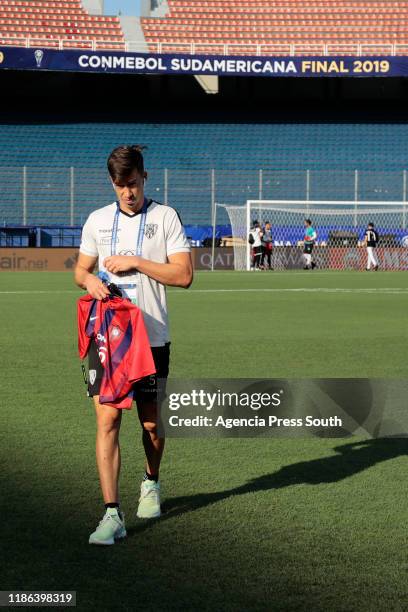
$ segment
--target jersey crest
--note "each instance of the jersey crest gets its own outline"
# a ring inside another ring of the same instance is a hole
[[[157,232],[158,228],[158,224],[152,223],[147,223],[145,227],[145,234],[146,238],[150,239],[154,237]]]

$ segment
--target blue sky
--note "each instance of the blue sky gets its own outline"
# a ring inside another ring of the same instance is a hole
[[[104,11],[106,15],[117,15],[120,9],[122,15],[140,15],[140,0],[104,0]]]

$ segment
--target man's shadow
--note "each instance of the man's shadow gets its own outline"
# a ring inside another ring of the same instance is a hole
[[[184,496],[168,499],[163,503],[161,521],[182,515],[182,514],[206,507],[231,497],[259,491],[271,490],[303,484],[316,485],[326,483],[338,482],[361,472],[381,462],[408,454],[408,438],[384,438],[360,441],[335,447],[336,455],[292,464],[283,467],[276,472],[263,475],[237,487],[213,493],[206,493]],[[151,525],[153,521],[146,521],[133,528],[128,529],[129,536],[133,533],[143,531]]]

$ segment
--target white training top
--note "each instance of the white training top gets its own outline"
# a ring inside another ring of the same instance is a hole
[[[250,230],[250,232],[252,235],[254,239],[254,241],[252,245],[250,246],[254,247],[257,247],[262,246],[261,236],[261,232],[260,228],[257,227]]]
[[[128,285],[137,285],[137,304],[142,311],[151,346],[163,346],[169,339],[166,292],[165,286],[145,275],[133,270],[116,275],[107,272],[103,265],[104,259],[112,254],[112,233],[117,205],[116,202],[91,213],[83,227],[80,252],[89,256],[98,257],[99,270],[108,274],[112,282],[123,288],[125,293]],[[159,263],[166,263],[169,255],[181,252],[190,252],[190,247],[177,211],[172,208],[149,199],[148,203],[142,249],[142,258]],[[120,211],[118,225],[115,255],[136,255],[141,213],[130,214]]]

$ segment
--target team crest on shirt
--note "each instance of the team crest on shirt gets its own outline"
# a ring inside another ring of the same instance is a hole
[[[121,334],[121,329],[117,326],[113,326],[110,331],[110,337],[113,339],[117,339]]]
[[[152,223],[148,223],[150,224],[146,224],[145,229],[145,234],[146,238],[150,239],[154,237],[157,232],[158,228],[158,224]]]

